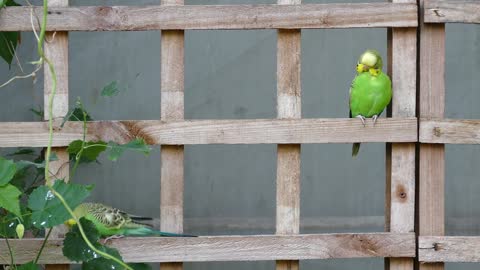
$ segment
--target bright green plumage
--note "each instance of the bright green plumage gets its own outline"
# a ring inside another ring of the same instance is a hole
[[[184,237],[191,237],[188,235],[162,232],[153,229],[144,224],[136,222],[136,219],[142,220],[146,218],[135,217],[119,210],[99,203],[81,203],[74,211],[78,218],[83,217],[93,222],[99,232],[103,236],[111,236],[115,235],[132,236],[161,236]]]
[[[370,118],[374,117],[374,122],[390,102],[392,95],[391,83],[390,79],[386,74],[382,72],[382,60],[380,54],[374,50],[368,50],[360,56],[357,68],[358,73],[352,83],[350,91],[350,117]],[[359,143],[354,143],[352,150],[352,156],[356,156],[358,153],[360,145]],[[364,121],[362,118],[362,124]]]

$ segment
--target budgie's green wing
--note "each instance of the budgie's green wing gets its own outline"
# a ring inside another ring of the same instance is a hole
[[[352,87],[350,93],[350,109],[353,117],[360,115],[369,118],[375,115],[379,115],[383,111],[390,101],[392,95],[390,78],[382,72],[378,76],[374,76],[368,73],[363,73],[356,76],[352,84]]]
[[[123,212],[118,209],[111,207],[98,203],[87,203],[82,206],[86,208],[85,217],[94,223],[96,227],[100,234],[104,236],[117,235],[123,235],[126,229],[133,227],[137,227],[142,226],[133,222],[129,215]]]
[[[79,217],[84,217],[94,223],[97,229],[102,236],[122,235],[127,236],[162,236],[185,237],[192,237],[192,235],[179,234],[163,232],[150,228],[149,225],[140,223],[136,220],[145,220],[151,218],[132,216],[118,209],[98,203],[82,203],[75,211]]]

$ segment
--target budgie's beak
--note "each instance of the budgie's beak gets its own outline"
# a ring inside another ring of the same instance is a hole
[[[70,219],[66,221],[65,220],[65,225],[69,227],[71,227],[76,224],[76,222],[73,218],[71,219]]]

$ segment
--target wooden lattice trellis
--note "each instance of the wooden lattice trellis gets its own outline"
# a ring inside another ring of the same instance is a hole
[[[225,5],[221,6],[183,5],[183,0],[162,0],[162,6],[68,7],[68,0],[51,0],[47,31],[57,31],[55,41],[45,45],[47,54],[56,67],[59,84],[54,106],[54,117],[64,117],[68,108],[68,31],[119,31],[162,30],[161,69],[161,121],[105,121],[89,123],[88,140],[112,140],[122,144],[135,137],[142,137],[150,144],[161,145],[161,230],[183,232],[183,144],[278,144],[277,173],[277,235],[227,236],[209,236],[194,238],[127,238],[111,241],[127,262],[162,262],[162,269],[182,269],[181,261],[222,261],[277,260],[277,269],[298,269],[298,260],[305,259],[376,257],[388,257],[386,267],[393,269],[412,269],[416,253],[415,224],[415,144],[418,140],[416,109],[417,67],[417,3],[413,0],[395,0],[389,3],[342,4],[301,4],[299,0],[279,0],[277,5]],[[277,119],[235,120],[184,120],[184,31],[197,29],[278,29],[277,60]],[[301,119],[300,38],[302,28],[355,28],[360,27],[389,27],[389,72],[392,78],[394,93],[391,109],[392,118],[380,119],[375,127],[369,125],[365,128],[355,119]],[[352,233],[299,235],[300,197],[300,145],[311,143],[350,143],[354,142],[387,142],[386,232],[372,233]],[[432,169],[443,169],[443,146],[424,143],[466,142],[479,144],[477,122],[457,121],[421,120],[420,125],[420,235],[443,235],[443,225],[434,225],[437,221],[443,223],[443,172]],[[470,3],[471,7],[461,17],[454,5],[447,3],[439,5],[432,0],[425,9],[425,22],[438,24],[420,24],[420,117],[443,117],[444,31],[443,22],[461,19],[470,22],[478,22],[478,3]],[[48,130],[45,122],[28,122],[10,123],[2,122],[0,126],[0,147],[46,147]],[[9,7],[0,11],[0,31],[31,31],[30,17],[31,7]],[[55,131],[53,146],[59,157],[58,165],[69,161],[64,148],[73,140],[82,139],[82,125],[71,121]],[[68,260],[61,255],[61,239],[52,239],[47,245],[39,262],[49,264],[49,269],[64,269]],[[40,246],[42,239],[10,240],[16,255],[16,262],[21,263],[31,260]],[[454,239],[420,237],[420,247],[431,241],[459,241]],[[420,249],[420,261],[434,261],[428,249]],[[55,166],[57,176],[68,176],[66,166]],[[45,99],[49,97],[50,81],[45,79]],[[33,12],[40,15],[41,7],[34,7]],[[464,131],[460,137],[455,135],[457,128]],[[6,248],[4,242],[0,240],[0,251]],[[9,262],[0,256],[0,264]],[[436,196],[442,196],[441,204]]]
[[[444,268],[443,262],[480,262],[480,236],[445,236],[445,190],[445,151],[444,144],[480,144],[480,120],[444,119],[445,97],[445,23],[455,22],[460,23],[480,23],[480,1],[465,2],[425,0],[421,4],[424,23],[420,29],[420,120],[419,139],[420,143],[419,170],[419,227],[418,254],[420,263],[420,269],[439,270]]]

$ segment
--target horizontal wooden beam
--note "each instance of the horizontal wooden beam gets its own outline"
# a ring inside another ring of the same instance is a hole
[[[355,233],[353,234],[328,234],[294,235],[218,236],[176,238],[162,237],[124,238],[110,241],[111,245],[118,249],[126,262],[184,262],[221,261],[242,261],[312,259],[375,257],[415,257],[415,235],[411,233],[404,234],[382,233]],[[9,240],[17,263],[23,263],[34,259],[36,254],[42,243],[42,239],[25,239],[21,240]],[[47,242],[47,243],[38,263],[45,264],[61,264],[70,262],[62,254],[62,240],[55,239]],[[5,241],[1,239],[0,244],[0,264],[6,264],[10,262]]]
[[[419,261],[424,262],[480,262],[480,236],[419,236]]]
[[[424,22],[427,23],[480,23],[480,1],[463,1],[451,0],[447,1],[437,0],[425,0],[424,13]]]
[[[420,121],[419,138],[420,142],[425,143],[456,144],[480,144],[480,120],[454,119],[423,119]]]
[[[169,122],[157,120],[123,121],[107,121],[89,122],[87,140],[93,140],[114,141],[118,143],[125,143],[135,138],[143,138],[148,144],[155,145],[228,144],[289,144],[312,143],[341,143],[364,142],[415,142],[417,138],[417,123],[416,118],[380,118],[375,126],[369,119],[365,128],[358,119],[344,118],[346,119],[299,119],[295,120],[281,119],[231,120],[192,120]],[[0,147],[46,147],[48,140],[48,128],[45,122],[0,122]],[[54,133],[53,146],[66,146],[73,140],[82,139],[82,122],[69,122],[62,128],[56,129]]]
[[[334,28],[378,27],[417,27],[417,8],[415,4],[400,3],[363,3],[361,4],[316,4],[294,5],[196,5],[174,6],[97,6],[53,7],[49,8],[48,22],[47,31],[143,31],[147,30],[242,29],[267,29]],[[8,7],[0,11],[0,31],[32,31],[30,16],[33,10],[34,16],[41,17],[42,11],[41,7]]]

